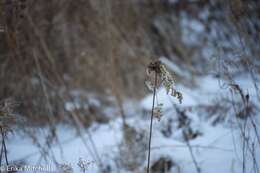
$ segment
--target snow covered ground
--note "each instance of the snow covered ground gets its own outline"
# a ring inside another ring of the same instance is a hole
[[[218,97],[222,95],[230,95],[229,89],[220,89],[218,80],[211,77],[205,77],[197,80],[198,88],[192,89],[182,86],[177,86],[179,91],[183,92],[183,103],[180,105],[177,100],[166,94],[165,89],[160,89],[157,93],[158,102],[163,104],[163,116],[161,121],[154,120],[152,143],[151,161],[154,162],[163,156],[171,158],[178,167],[172,167],[171,173],[175,173],[179,169],[181,173],[193,173],[197,172],[189,149],[182,136],[182,129],[176,127],[177,116],[173,104],[183,109],[195,107],[201,105],[209,105]],[[212,119],[203,117],[200,112],[192,109],[187,109],[186,114],[191,121],[190,125],[193,130],[199,132],[198,136],[189,141],[193,153],[202,173],[238,173],[243,172],[243,142],[238,124],[243,124],[243,121],[226,121],[213,125]],[[87,168],[87,172],[94,173],[100,172],[98,158],[92,154],[93,150],[89,134],[94,142],[100,158],[103,164],[111,166],[112,172],[116,172],[116,167],[115,160],[119,155],[118,147],[123,138],[122,123],[121,118],[115,118],[106,124],[93,124],[88,130],[82,130],[83,136],[80,137],[72,127],[65,125],[57,125],[57,134],[62,146],[58,145],[52,145],[52,151],[58,163],[71,165],[75,172],[80,172],[79,168],[77,164],[80,158],[90,163]],[[24,136],[15,133],[8,136],[8,155],[10,160],[15,161],[23,159],[27,164],[34,165],[40,164],[44,165],[48,164],[55,168],[54,162],[49,157],[45,163],[38,149],[31,140]],[[139,102],[135,102],[132,107],[130,102],[126,102],[125,110],[127,115],[127,121],[130,126],[143,130],[148,134],[152,95],[149,95]],[[247,133],[253,141],[256,163],[260,163],[260,147],[252,124],[247,123]],[[238,80],[244,90],[249,92],[252,100],[256,101],[254,88],[250,81],[245,81],[244,77],[243,80]],[[253,172],[254,166],[250,151],[246,149],[245,159],[246,167],[246,172]],[[42,128],[37,134],[39,142],[44,142],[46,134],[46,129]],[[253,118],[259,128],[259,114]],[[163,132],[170,126],[172,132],[166,135]],[[140,170],[144,172],[146,163],[145,159]],[[121,168],[119,172],[132,172]]]

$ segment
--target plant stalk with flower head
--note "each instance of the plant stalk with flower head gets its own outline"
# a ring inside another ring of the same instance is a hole
[[[155,108],[156,91],[162,84],[165,89],[166,89],[167,94],[171,93],[171,96],[176,97],[179,101],[181,104],[183,98],[181,93],[177,91],[174,87],[174,82],[173,78],[164,65],[158,60],[153,62],[152,62],[148,65],[147,70],[146,69],[148,79],[147,79],[145,83],[148,88],[148,89],[153,91],[153,96],[152,109],[150,123],[149,140],[148,153],[147,172],[148,173],[150,173],[150,165],[151,147],[152,129],[154,116],[159,120],[161,119],[162,115],[162,104],[157,103],[156,107]]]

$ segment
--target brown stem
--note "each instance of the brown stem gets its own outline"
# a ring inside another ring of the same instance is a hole
[[[147,171],[147,173],[150,173],[150,160],[151,146],[152,130],[153,121],[154,111],[155,98],[156,94],[157,78],[157,72],[155,72],[155,82],[153,92],[153,99],[152,110],[150,124],[150,128],[149,141],[148,156]]]

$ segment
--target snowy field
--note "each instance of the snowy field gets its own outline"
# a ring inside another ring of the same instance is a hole
[[[157,93],[157,102],[163,103],[163,116],[160,121],[154,120],[152,140],[152,149],[151,158],[152,164],[161,157],[170,158],[174,163],[169,172],[174,173],[179,171],[182,173],[197,173],[193,158],[195,159],[202,173],[243,173],[243,142],[239,126],[245,122],[233,117],[232,110],[226,111],[222,123],[213,123],[217,117],[211,116],[207,117],[198,109],[194,109],[202,105],[211,105],[214,101],[222,96],[231,96],[229,89],[221,89],[218,80],[210,77],[205,77],[197,80],[198,87],[194,90],[181,85],[177,87],[183,94],[183,103],[179,104],[177,100],[166,94],[165,89],[160,89]],[[55,156],[56,160],[59,164],[66,164],[71,166],[75,172],[80,172],[78,165],[79,159],[81,159],[88,163],[87,172],[94,173],[100,172],[99,165],[99,159],[105,166],[109,166],[111,171],[114,172],[130,172],[123,168],[117,168],[116,161],[120,154],[119,147],[123,137],[121,118],[114,118],[106,124],[92,124],[90,128],[82,131],[82,136],[78,135],[70,126],[62,125],[57,125],[57,131],[60,144],[52,145],[50,154]],[[40,152],[32,140],[18,133],[9,135],[8,142],[8,153],[9,157],[13,162],[21,160],[30,165],[49,165],[56,170],[55,163],[48,156],[45,161]],[[147,95],[141,102],[129,101],[125,103],[125,109],[127,116],[127,121],[128,125],[144,132],[148,135],[150,113],[152,100],[152,95]],[[199,134],[193,139],[189,140],[189,144],[192,149],[193,159],[187,143],[183,139],[182,132],[182,128],[177,128],[177,115],[173,105],[177,105],[180,109],[184,109],[187,116],[190,121],[190,126],[193,131]],[[246,132],[254,146],[255,154],[254,158],[256,163],[260,164],[260,149],[253,126],[249,121],[246,125]],[[254,85],[244,78],[236,80],[245,91],[249,92],[252,101],[256,102]],[[246,150],[244,157],[246,168],[246,172],[254,172],[254,161],[249,150]],[[42,128],[37,135],[39,142],[44,142],[46,128]],[[90,150],[94,151],[90,142],[94,142],[99,155],[98,158]],[[143,160],[142,164],[137,172],[144,172],[147,160]],[[259,115],[252,117],[259,128]],[[110,110],[109,114],[114,112]],[[146,154],[146,150],[142,150]]]

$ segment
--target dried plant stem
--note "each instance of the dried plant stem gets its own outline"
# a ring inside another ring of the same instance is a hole
[[[187,146],[189,150],[192,160],[196,169],[197,173],[201,173],[201,170],[197,161],[193,152],[192,146],[191,146],[188,138],[186,137],[188,136],[185,131],[183,131],[183,135]]]
[[[7,155],[7,150],[5,142],[5,135],[3,130],[1,126],[1,130],[2,142],[1,152],[0,157],[1,155],[0,161],[0,165],[2,165],[2,159],[3,153],[5,155],[4,158],[5,156],[6,165],[9,165]]]
[[[2,157],[4,149],[3,144],[3,139],[2,142],[1,148],[0,159],[0,166],[2,166]]]
[[[148,156],[147,171],[147,173],[150,173],[150,162],[151,146],[152,130],[153,123],[154,109],[155,100],[156,94],[157,78],[157,72],[155,72],[155,81],[153,91],[153,99],[152,110],[150,124],[150,128],[149,141]]]

